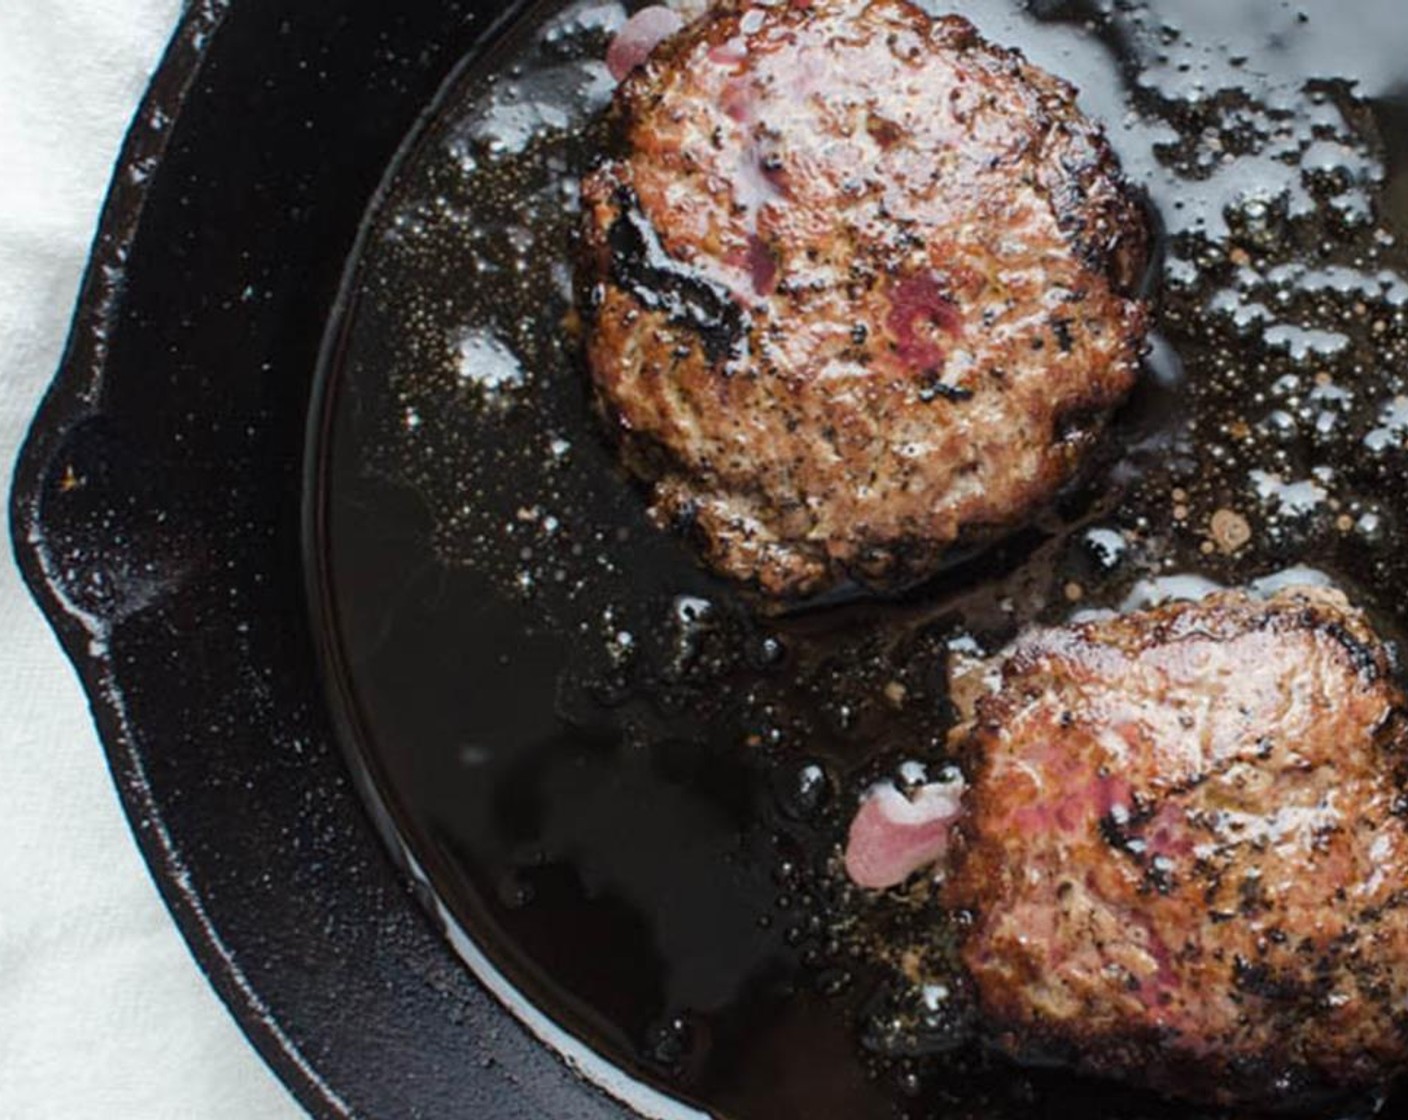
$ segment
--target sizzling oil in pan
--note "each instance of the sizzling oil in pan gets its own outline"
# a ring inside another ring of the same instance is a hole
[[[1188,1109],[1054,1071],[1016,1071],[972,1041],[962,982],[949,968],[944,914],[849,890],[833,863],[856,794],[879,777],[944,767],[944,656],[955,644],[994,649],[1028,622],[1141,602],[1207,584],[1326,578],[1350,589],[1391,636],[1408,624],[1408,25],[1398,0],[1293,5],[1266,0],[1158,4],[982,0],[961,9],[989,36],[1081,86],[1084,109],[1105,121],[1130,177],[1145,188],[1165,227],[1157,335],[1142,386],[1115,424],[1106,458],[1035,527],[903,597],[769,617],[698,568],[686,544],[653,529],[593,419],[569,322],[577,179],[599,155],[600,116],[613,87],[599,59],[625,13],[616,3],[548,3],[525,10],[496,48],[449,89],[370,218],[329,378],[319,489],[322,570],[364,754],[400,828],[450,911],[532,1002],[626,1069],[731,1120],[961,1116],[1185,1116]],[[894,960],[918,952],[931,983],[900,983]]]

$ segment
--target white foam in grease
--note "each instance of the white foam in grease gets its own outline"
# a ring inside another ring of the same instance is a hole
[[[1226,590],[1224,585],[1196,574],[1174,574],[1139,581],[1131,589],[1119,608],[1121,612],[1137,611],[1175,601],[1198,601],[1218,591]]]
[[[1385,290],[1369,276],[1340,269],[1345,275],[1325,275],[1312,277],[1303,270],[1277,269],[1265,279],[1246,268],[1235,287],[1225,287],[1212,295],[1207,304],[1208,314],[1230,317],[1237,330],[1246,331],[1253,327],[1262,327],[1262,338],[1269,347],[1287,352],[1295,362],[1304,362],[1311,358],[1332,358],[1350,348],[1349,335],[1277,321],[1276,314],[1256,295],[1265,292],[1274,300],[1273,285],[1305,279],[1305,290],[1319,292],[1362,292],[1375,300]]]
[[[461,332],[453,342],[457,375],[462,383],[477,386],[487,394],[492,395],[504,390],[522,387],[527,382],[527,375],[517,356],[499,339],[487,330],[473,328]]]
[[[497,87],[484,102],[484,107],[471,118],[467,130],[469,136],[480,143],[493,155],[519,154],[538,138],[581,126],[609,102],[615,88],[615,83],[604,63],[596,60],[586,60],[537,71],[517,81]],[[452,141],[452,147],[458,154],[463,148]]]
[[[1134,65],[1123,65],[1095,36],[1066,22],[1032,23],[1022,11],[1042,5],[1015,5],[1006,0],[920,0],[934,12],[959,11],[994,41],[1019,46],[1034,63],[1060,75],[1079,77],[1081,107],[1103,122],[1130,178],[1148,189],[1171,235],[1200,231],[1217,241],[1228,233],[1227,214],[1236,211],[1251,228],[1275,215],[1308,216],[1317,208],[1308,180],[1330,177],[1341,192],[1329,203],[1347,219],[1368,220],[1365,186],[1382,180],[1385,170],[1331,100],[1312,88],[1308,79],[1339,79],[1354,85],[1355,96],[1366,99],[1391,95],[1401,81],[1408,24],[1397,20],[1366,36],[1362,21],[1275,0],[1165,0],[1154,19],[1147,5],[1095,0],[1082,7],[1109,21],[1106,35]],[[1208,127],[1190,148],[1182,145],[1173,123],[1182,106],[1207,110]],[[1181,147],[1183,167],[1173,167],[1166,153]],[[1236,95],[1219,105],[1217,95],[1229,91]]]
[[[1312,357],[1329,357],[1341,353],[1350,346],[1350,338],[1342,333],[1318,329],[1310,329],[1288,324],[1273,326],[1265,332],[1265,341],[1269,346],[1288,351],[1295,362],[1300,362]]]
[[[1408,280],[1392,270],[1382,269],[1371,273],[1339,265],[1312,268],[1299,261],[1276,265],[1263,276],[1251,270],[1246,270],[1250,282],[1268,285],[1275,289],[1295,288],[1302,292],[1326,293],[1331,292],[1342,295],[1359,295],[1367,299],[1382,299],[1397,307],[1408,305]]]
[[[1210,595],[1227,589],[1223,584],[1195,574],[1175,574],[1141,581],[1135,585],[1120,606],[1120,612],[1137,611],[1177,601],[1198,601]],[[1336,586],[1333,579],[1322,571],[1308,566],[1294,565],[1249,582],[1246,589],[1254,596],[1266,598],[1283,589],[1300,586],[1327,588]]]
[[[1207,304],[1207,309],[1212,314],[1229,316],[1237,329],[1245,329],[1257,324],[1274,323],[1274,315],[1265,304],[1257,300],[1249,299],[1236,289],[1229,288],[1216,291]]]
[[[1274,504],[1278,512],[1293,516],[1303,516],[1312,512],[1326,500],[1328,493],[1318,480],[1311,478],[1286,482],[1279,474],[1253,469],[1249,474],[1258,495],[1264,501]]]
[[[540,1042],[556,1053],[574,1073],[649,1120],[712,1120],[708,1114],[693,1108],[631,1077],[539,1011],[497,968],[450,912],[430,886],[430,880],[414,856],[403,843],[399,847],[411,877],[426,887],[445,935],[478,979],[509,1012]]]
[[[1408,394],[1391,399],[1381,410],[1376,427],[1365,435],[1364,443],[1368,450],[1378,453],[1396,447],[1400,448],[1408,446]]]
[[[1277,592],[1289,587],[1304,586],[1330,588],[1334,586],[1332,578],[1318,569],[1302,565],[1295,565],[1251,582],[1249,588],[1253,594],[1262,597],[1268,597]]]
[[[542,38],[545,42],[554,43],[566,38],[574,38],[588,32],[613,33],[619,30],[628,19],[625,5],[614,1],[600,4],[594,0],[585,0],[569,6],[566,10],[552,18],[543,29]]]
[[[1303,169],[1314,172],[1327,173],[1343,172],[1357,182],[1367,183],[1380,182],[1384,177],[1384,169],[1382,164],[1361,147],[1332,140],[1319,139],[1312,142],[1301,153],[1300,162]]]

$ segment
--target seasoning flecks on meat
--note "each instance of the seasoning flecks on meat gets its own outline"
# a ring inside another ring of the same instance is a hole
[[[1002,660],[1000,679],[956,738],[969,780],[964,814],[952,843],[946,898],[973,916],[962,952],[992,1037],[1017,1056],[1064,1061],[1181,1095],[1221,1102],[1281,1103],[1305,1092],[1372,1088],[1403,1067],[1408,1056],[1408,834],[1404,819],[1408,715],[1385,649],[1361,615],[1336,592],[1295,588],[1261,602],[1239,593],[1030,634]]]
[[[808,596],[847,581],[888,588],[933,574],[956,544],[982,543],[1027,518],[1069,478],[1136,375],[1146,311],[1133,292],[1145,269],[1148,230],[1101,132],[1077,110],[1073,89],[1010,52],[989,45],[961,18],[932,19],[905,0],[819,0],[814,4],[719,5],[654,48],[644,62],[622,47],[615,69],[628,69],[613,108],[622,152],[583,182],[586,352],[597,396],[632,469],[650,482],[656,519],[691,527],[713,569],[778,596]]]

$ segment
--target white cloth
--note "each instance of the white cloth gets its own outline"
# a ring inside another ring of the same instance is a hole
[[[17,1120],[291,1120],[305,1115],[263,1064],[198,971],[152,885],[123,818],[76,678],[21,584],[6,536],[0,555],[0,1119]],[[0,0],[0,483],[8,495],[14,458],[29,419],[57,364],[98,212],[123,134],[178,15],[179,0]]]

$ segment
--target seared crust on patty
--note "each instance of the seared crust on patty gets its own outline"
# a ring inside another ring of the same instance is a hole
[[[996,665],[1000,676],[957,738],[971,781],[947,898],[973,915],[962,953],[998,1044],[1020,1056],[1059,1060],[1182,1095],[1220,1102],[1291,1103],[1303,1093],[1379,1086],[1408,1061],[1408,829],[1404,822],[1408,711],[1383,644],[1339,593],[1303,587],[1260,601],[1239,592],[1029,635]]]
[[[628,466],[652,484],[652,509],[661,522],[692,525],[711,567],[775,596],[803,596],[852,580],[884,589],[936,572],[955,544],[980,543],[1026,519],[1067,480],[1136,376],[1146,311],[1134,292],[1147,266],[1148,228],[1099,129],[1078,111],[1072,87],[984,40],[961,18],[932,19],[905,0],[819,0],[815,4],[722,5],[670,38],[622,83],[613,105],[621,154],[585,179],[583,265],[588,363],[601,406],[622,443]]]

